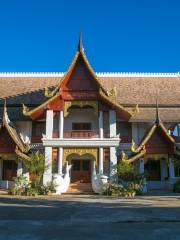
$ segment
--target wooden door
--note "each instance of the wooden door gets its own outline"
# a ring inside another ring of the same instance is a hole
[[[71,181],[73,184],[73,182],[90,183],[91,181],[91,160],[88,160],[76,159],[71,161],[72,166],[71,175]]]

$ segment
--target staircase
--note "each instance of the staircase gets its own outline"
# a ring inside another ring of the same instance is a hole
[[[68,189],[67,193],[81,194],[83,193],[87,194],[85,193],[93,193],[91,183],[82,183],[78,182],[76,183],[71,183]]]

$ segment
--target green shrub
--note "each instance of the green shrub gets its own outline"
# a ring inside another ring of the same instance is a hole
[[[13,187],[9,190],[9,194],[16,195],[34,196],[41,195],[46,195],[50,193],[54,193],[55,191],[55,186],[52,181],[46,186],[39,182],[39,179],[34,179],[30,182],[28,182],[26,177],[22,176],[15,178],[15,183],[14,187]]]

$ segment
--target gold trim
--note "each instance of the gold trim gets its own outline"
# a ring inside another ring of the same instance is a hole
[[[98,158],[98,149],[96,148],[65,148],[63,152],[63,157],[64,161],[66,161],[68,156],[72,154],[78,154],[80,156],[87,154],[88,154],[92,155],[95,159],[96,162]]]
[[[30,116],[35,112],[40,109],[45,108],[47,105],[48,104],[52,101],[57,97],[59,96],[59,93],[58,93],[51,98],[37,107],[32,110],[29,110],[29,108],[23,104],[22,103],[23,107],[23,114],[26,116]]]
[[[23,110],[22,109],[23,115],[27,116],[31,115],[30,114],[29,115],[30,111],[28,107],[24,104],[22,104]]]
[[[96,101],[65,101],[64,104],[64,117],[66,117],[70,114],[69,113],[68,109],[73,106],[77,106],[81,108],[85,107],[86,106],[92,106],[90,107],[94,108],[94,112],[97,116],[98,114],[98,102]]]
[[[17,155],[14,153],[0,153],[0,159],[5,160],[17,160]]]
[[[144,157],[144,158],[147,162],[148,159],[156,160],[159,160],[163,158],[167,160],[168,160],[168,154],[146,154]]]
[[[106,91],[106,93],[108,97],[116,97],[117,95],[117,89],[118,88],[114,87],[109,91]]]

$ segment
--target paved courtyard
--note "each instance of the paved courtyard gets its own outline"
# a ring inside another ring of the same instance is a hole
[[[23,197],[15,198],[11,196],[0,196],[0,239],[6,240],[25,239],[27,240],[60,239],[64,240],[69,239],[106,239],[143,239],[147,240],[151,239],[176,240],[180,240],[180,195],[174,195],[166,196],[164,193],[163,196],[148,196],[138,197],[134,199],[124,199],[113,197],[102,197],[94,195],[68,195],[57,197],[49,197],[27,198]]]

